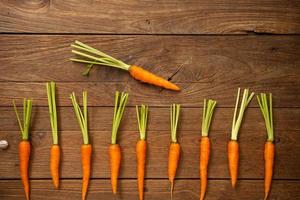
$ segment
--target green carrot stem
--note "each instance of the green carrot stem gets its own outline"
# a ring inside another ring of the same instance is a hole
[[[85,144],[89,144],[88,127],[88,118],[87,101],[87,92],[85,91],[83,91],[83,112],[81,109],[76,99],[76,98],[74,91],[70,96],[75,113],[82,133],[83,139],[83,143]]]
[[[23,103],[23,122],[22,124],[16,105],[14,100],[13,102],[14,110],[16,115],[19,126],[20,127],[21,135],[22,140],[28,140],[29,138],[29,131],[31,115],[32,107],[32,100],[24,98]]]
[[[117,90],[115,97],[114,115],[113,120],[112,129],[112,133],[111,144],[116,144],[117,142],[117,135],[120,123],[126,106],[126,104],[128,100],[128,93],[123,92],[120,94]]]
[[[138,122],[139,127],[140,139],[141,140],[145,140],[146,138],[146,132],[148,116],[148,106],[142,104],[139,108],[139,106],[136,106],[136,110]]]
[[[203,111],[202,126],[202,137],[207,137],[208,135],[209,130],[213,114],[214,110],[215,107],[217,102],[213,100],[209,99],[208,102],[205,98],[204,101]]]
[[[269,97],[269,102],[265,93],[260,93],[262,94],[257,95],[257,100],[264,119],[265,121],[267,133],[267,141],[273,142],[274,140],[274,130],[273,126],[272,101],[272,95],[270,92]]]
[[[254,95],[253,91],[249,96],[249,89],[244,89],[243,95],[238,115],[237,116],[238,109],[240,92],[240,88],[238,88],[238,90],[236,102],[234,114],[233,119],[232,129],[231,136],[231,140],[237,140],[238,135],[239,131],[242,121],[245,111],[247,107]]]
[[[48,103],[50,118],[52,133],[53,140],[53,144],[56,145],[58,144],[58,136],[57,119],[56,101],[55,88],[55,83],[53,82],[49,82],[51,83],[46,83],[47,95],[48,99]]]
[[[73,44],[70,46],[77,50],[72,50],[72,54],[73,53],[83,59],[71,58],[70,60],[75,61],[73,62],[78,62],[97,65],[108,66],[122,69],[128,71],[130,67],[131,66],[127,64],[100,51],[81,42],[75,40],[75,44]],[[90,72],[88,70],[86,74],[85,72],[84,75],[86,75]]]
[[[180,109],[180,104],[172,104],[170,108],[170,114],[171,130],[171,142],[173,143],[177,143],[177,129],[179,117]]]

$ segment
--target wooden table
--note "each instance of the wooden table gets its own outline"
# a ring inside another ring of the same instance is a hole
[[[0,138],[9,141],[9,149],[0,151],[0,200],[17,200],[25,198],[19,175],[17,147],[20,133],[12,107],[12,99],[16,99],[19,106],[23,97],[33,97],[34,104],[31,133],[32,137],[32,150],[30,177],[32,200],[49,199],[62,200],[81,199],[81,179],[80,146],[82,142],[81,134],[71,106],[69,95],[73,90],[78,94],[84,89],[89,90],[89,115],[91,140],[94,146],[92,178],[87,199],[113,199],[110,188],[108,154],[112,121],[114,92],[117,90],[130,92],[130,99],[120,128],[119,139],[123,152],[122,168],[120,178],[120,199],[128,200],[137,199],[135,151],[135,144],[138,138],[137,123],[134,106],[142,103],[150,105],[150,115],[148,133],[148,155],[145,194],[145,200],[164,200],[170,198],[167,174],[167,154],[170,138],[169,115],[169,105],[174,102],[183,104],[179,127],[179,140],[182,145],[182,158],[175,185],[174,200],[199,200],[199,144],[201,125],[202,102],[204,98],[215,98],[218,103],[210,134],[212,141],[212,154],[209,171],[209,182],[206,200],[252,200],[263,199],[264,186],[263,149],[266,133],[264,123],[255,98],[251,103],[244,120],[239,137],[241,146],[239,180],[236,190],[231,189],[228,171],[226,147],[230,132],[237,87],[247,87],[256,92],[272,92],[274,97],[274,109],[276,144],[276,166],[270,199],[277,200],[300,199],[300,53],[300,2],[295,0],[287,1],[283,0],[271,1],[252,0],[228,1],[174,1],[108,1],[50,0],[10,1],[0,1],[0,70]],[[96,47],[128,63],[137,64],[178,84],[183,90],[178,93],[143,84],[131,79],[125,71],[103,67],[95,67],[88,78],[80,75],[84,69],[83,65],[70,62],[70,45],[76,39]],[[49,171],[49,149],[52,141],[45,86],[45,81],[57,81],[60,141],[63,149],[63,159],[61,171],[61,189],[56,191],[53,188]]]

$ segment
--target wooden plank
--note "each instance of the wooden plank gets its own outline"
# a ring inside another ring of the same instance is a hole
[[[300,58],[298,54],[300,50],[300,36],[234,36],[146,36],[142,35],[134,36],[114,35],[96,36],[90,35],[86,36],[78,35],[2,35],[0,39],[1,46],[0,63],[0,69],[3,75],[0,77],[0,81],[31,82],[35,81],[44,82],[50,80],[64,82],[90,82],[94,81],[101,82],[113,81],[140,85],[124,71],[105,67],[95,67],[89,77],[84,77],[80,74],[84,69],[84,65],[68,61],[72,57],[70,44],[76,39],[96,47],[130,64],[137,64],[165,78],[172,77],[172,81],[178,83],[186,83],[195,82],[205,84],[221,84],[234,83],[244,85],[250,84],[267,85],[274,83],[281,87],[288,83],[299,84],[300,64]],[[140,87],[147,90],[147,87]]]
[[[274,108],[274,125],[275,131],[292,131],[300,130],[300,108]],[[96,131],[111,131],[113,114],[113,107],[89,107],[89,130]],[[201,128],[202,108],[182,108],[181,111],[179,125],[178,129],[184,131],[188,130],[200,132]],[[169,112],[169,108],[150,107],[148,130],[155,131],[170,131]],[[234,109],[232,108],[216,108],[213,121],[210,129],[214,131],[222,131],[227,134],[231,129],[231,125]],[[245,130],[250,130],[260,132],[265,131],[265,125],[259,108],[250,108],[246,111],[243,125],[240,129]],[[78,124],[72,107],[59,107],[58,110],[59,130],[66,131],[75,131],[79,130]],[[33,113],[31,131],[51,131],[48,107],[33,107]],[[1,131],[19,131],[19,129],[15,115],[12,107],[0,107],[0,123]],[[127,107],[119,130],[130,131],[138,131],[135,107]]]
[[[221,199],[226,200],[241,199],[245,200],[262,199],[264,196],[263,181],[259,180],[240,180],[237,188],[233,191],[228,180],[210,180],[206,196],[206,200],[217,200]],[[81,195],[81,180],[63,180],[61,183],[61,190],[54,190],[50,180],[33,180],[31,183],[31,199],[34,200],[45,198],[45,196],[51,197],[51,199],[62,200],[80,199]],[[300,181],[283,181],[278,180],[273,181],[272,190],[270,195],[270,199],[287,200],[300,198]],[[173,199],[176,200],[195,200],[199,199],[199,180],[176,180],[176,184]],[[150,200],[164,200],[170,198],[168,180],[146,180],[145,199]],[[24,199],[23,189],[19,180],[2,180],[0,183],[0,198],[3,200],[19,200]],[[91,180],[87,199],[113,199],[114,197],[111,192],[110,184],[109,180]],[[120,180],[120,193],[119,197],[124,200],[128,200],[137,199],[138,197],[135,180]]]
[[[222,84],[218,83],[184,83],[180,84],[182,90],[179,92],[170,91],[147,85],[134,82],[125,84],[123,83],[103,82],[85,83],[78,82],[66,83],[58,83],[58,105],[63,106],[70,106],[71,104],[69,96],[73,91],[80,96],[83,89],[87,90],[89,95],[88,104],[90,106],[113,106],[114,102],[115,92],[116,90],[129,92],[129,97],[128,106],[134,106],[141,103],[155,106],[166,107],[173,103],[179,103],[186,107],[200,107],[204,98],[213,98],[217,100],[219,107],[234,107],[235,103],[237,88],[240,87],[250,87],[252,91],[258,92],[272,92],[274,97],[274,107],[300,107],[300,96],[295,94],[300,94],[299,80],[295,82],[280,83],[273,81],[268,83],[264,82],[257,83],[252,81],[238,82],[227,82]],[[34,99],[33,106],[47,106],[47,97],[44,83],[28,83],[0,82],[0,106],[12,106],[12,99],[16,99],[19,106],[23,102],[23,98],[26,97]],[[256,100],[255,98],[249,105],[251,107],[258,107]]]
[[[265,130],[258,131],[246,130],[242,130],[239,135],[240,147],[240,169],[239,178],[256,179],[263,179],[264,169],[263,154],[263,150],[265,138]],[[299,131],[284,131],[280,132],[276,132],[276,161],[274,179],[300,179],[300,171],[298,159],[300,155],[300,147],[299,142],[300,138]],[[170,141],[170,131],[148,131],[148,157],[146,178],[167,178],[167,167],[168,149]],[[180,165],[177,175],[178,178],[198,178],[199,167],[199,142],[200,136],[199,131],[178,131],[178,139],[182,146],[182,153]],[[60,131],[63,156],[61,175],[64,178],[81,178],[80,146],[82,143],[82,137],[80,131]],[[49,167],[49,149],[52,142],[51,132],[47,131],[38,131],[32,133],[32,164],[30,177],[35,178],[50,178]],[[110,142],[111,131],[91,131],[90,136],[93,147],[93,167],[92,178],[109,178],[110,172],[108,158],[108,146]],[[225,131],[211,131],[210,135],[212,142],[212,154],[209,173],[209,178],[229,178],[227,159],[227,142],[229,139],[229,134]],[[0,162],[1,178],[19,178],[17,145],[20,139],[18,131],[7,131],[5,132],[0,132],[0,138],[7,139],[10,145],[8,149],[0,152],[0,158],[6,162]],[[119,131],[119,142],[122,148],[122,156],[123,156],[121,173],[120,177],[125,178],[136,178],[136,173],[135,144],[138,138],[138,131]]]
[[[298,1],[294,0],[290,1],[279,0],[275,3],[271,1],[262,1],[256,0],[252,1],[242,0],[235,2],[214,0],[212,1],[191,1],[169,0],[161,2],[151,1],[125,1],[115,0],[107,2],[99,1],[85,2],[77,0],[73,1],[68,1],[59,0],[55,1],[40,1],[36,2],[26,1],[1,1],[0,14],[1,32],[67,33],[128,33],[183,34],[243,34],[251,32],[258,33],[300,33],[300,17]]]

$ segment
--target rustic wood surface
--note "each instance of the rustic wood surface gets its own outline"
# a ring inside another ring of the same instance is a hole
[[[20,137],[20,133],[12,105],[14,99],[20,107],[23,97],[32,97],[34,104],[31,132],[32,146],[31,167],[30,171],[32,200],[45,199],[68,200],[79,199],[81,195],[81,172],[80,155],[81,135],[69,97],[73,90],[79,95],[84,88],[88,91],[89,119],[89,127],[93,149],[93,164],[92,177],[88,199],[114,199],[111,193],[109,177],[108,149],[112,123],[114,95],[115,90],[127,90],[130,94],[129,101],[120,127],[119,140],[122,147],[122,167],[120,176],[119,199],[137,199],[135,151],[135,144],[138,138],[138,129],[134,105],[143,103],[150,104],[150,111],[148,133],[148,154],[145,192],[145,199],[161,200],[170,198],[167,174],[167,155],[170,138],[169,115],[168,105],[175,102],[183,104],[178,131],[179,140],[182,145],[182,157],[175,185],[174,200],[190,200],[199,199],[199,142],[200,138],[203,98],[215,98],[218,102],[211,128],[212,154],[209,170],[209,184],[206,200],[263,199],[263,147],[266,135],[265,125],[255,98],[249,105],[240,133],[240,142],[241,148],[238,186],[236,190],[231,189],[228,171],[226,146],[230,133],[237,87],[247,87],[256,92],[272,92],[274,97],[274,115],[276,154],[274,177],[270,199],[277,200],[300,199],[300,133],[300,4],[298,0],[254,1],[243,0],[235,1],[190,1],[167,0],[161,1],[118,1],[41,0],[11,1],[0,1],[0,138],[9,141],[9,149],[0,150],[0,200],[13,200],[24,199],[22,185],[19,179],[19,169],[17,147]],[[137,64],[179,85],[183,90],[178,93],[158,88],[135,81],[125,71],[99,66],[95,66],[88,78],[81,75],[84,65],[68,61],[72,57],[70,44],[76,40],[80,40],[130,64]],[[61,189],[55,192],[50,179],[49,166],[49,149],[52,142],[45,83],[52,80],[57,82],[59,130],[63,153],[61,171]]]

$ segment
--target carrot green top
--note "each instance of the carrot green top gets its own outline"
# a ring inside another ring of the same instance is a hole
[[[209,130],[214,110],[215,107],[217,102],[213,100],[209,99],[208,101],[205,98],[204,101],[203,111],[202,124],[202,136],[207,138]],[[207,101],[207,103],[205,102]]]
[[[84,75],[89,75],[89,73],[94,64],[118,68],[129,71],[130,65],[127,64],[123,62],[96,49],[79,41],[76,41],[70,46],[77,50],[71,50],[73,51],[71,52],[80,57],[78,58],[72,58],[69,60],[76,62],[84,63],[88,64],[87,67],[86,71],[81,74]]]
[[[15,102],[14,100],[13,102],[14,110],[16,114],[17,119],[20,127],[22,140],[28,140],[29,138],[29,131],[31,115],[32,107],[32,100],[24,98],[23,103],[23,123],[22,123],[19,115],[17,109]]]
[[[88,127],[88,118],[87,101],[87,91],[83,91],[83,112],[79,105],[76,99],[75,93],[73,92],[70,97],[73,105],[74,109],[79,125],[80,126],[83,138],[83,143],[85,144],[89,144]]]
[[[50,116],[51,128],[52,130],[53,144],[56,145],[58,144],[58,136],[57,119],[56,102],[55,87],[55,83],[53,82],[49,82],[51,83],[46,83],[47,92],[48,102],[49,112]]]
[[[269,100],[268,102],[267,95],[264,93],[259,94],[261,95],[257,95],[257,99],[263,116],[265,121],[267,132],[267,140],[271,142],[275,141],[274,140],[274,136],[273,121],[272,104],[272,95],[270,92],[269,96]]]
[[[245,111],[247,107],[254,95],[253,91],[249,96],[249,89],[244,89],[243,95],[239,111],[238,117],[237,118],[237,113],[239,102],[240,92],[240,88],[238,88],[238,90],[236,102],[234,114],[233,119],[231,136],[231,140],[237,140],[238,134],[241,124],[244,114]]]
[[[115,97],[115,101],[114,114],[112,128],[112,133],[111,144],[116,144],[117,142],[117,135],[119,126],[125,109],[126,104],[128,100],[128,93],[123,92],[120,94],[117,90]]]
[[[136,106],[137,117],[138,121],[140,136],[141,141],[146,139],[146,132],[148,116],[148,106],[142,104],[139,109],[139,106]]]
[[[180,109],[180,104],[172,104],[170,108],[170,114],[171,130],[171,142],[173,143],[177,143],[177,129],[179,117]]]

